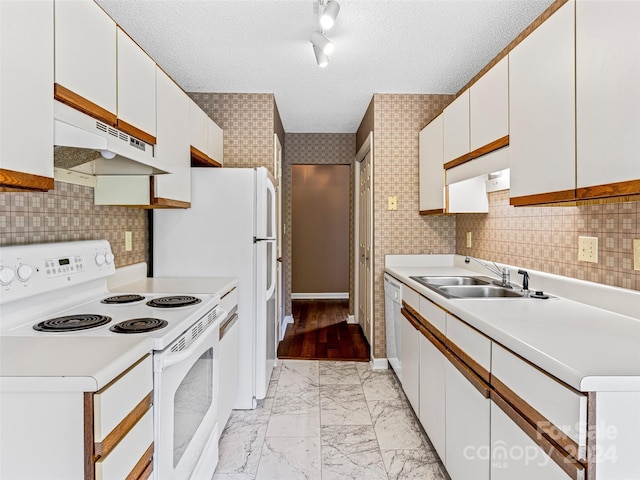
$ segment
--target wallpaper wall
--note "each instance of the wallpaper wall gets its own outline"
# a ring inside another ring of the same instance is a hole
[[[364,117],[361,129],[373,123],[373,205],[374,209],[373,268],[374,283],[373,342],[370,338],[375,357],[384,357],[386,353],[383,276],[384,272],[384,255],[392,254],[452,253],[455,249],[455,218],[444,216],[419,216],[419,186],[418,182],[419,148],[419,131],[453,99],[453,95],[375,94],[373,98],[373,109],[368,110],[369,116]],[[388,196],[397,196],[397,210],[391,211],[387,209]],[[359,132],[359,138],[363,138],[363,132]]]
[[[55,182],[55,189],[48,192],[0,192],[0,246],[68,241],[105,239],[110,242],[115,258],[116,267],[147,261],[149,246],[147,211],[133,208],[102,206],[94,205],[93,189],[84,186]],[[133,249],[129,252],[125,252],[124,231],[132,231]]]
[[[456,253],[473,256],[546,272],[619,287],[640,290],[640,271],[633,271],[632,240],[640,237],[640,206],[638,202],[567,207],[513,207],[509,205],[508,190],[489,194],[489,214],[457,214],[456,235]],[[579,236],[598,236],[598,264],[588,263],[577,260]],[[472,248],[466,248],[466,234],[472,232]]]
[[[350,250],[349,254],[350,300],[350,312],[353,313],[353,193],[353,160],[355,156],[355,134],[338,134],[288,133],[285,136],[283,175],[283,219],[287,232],[291,232],[292,218],[291,187],[291,164],[341,164],[351,165],[349,182],[351,186],[349,208],[350,225],[349,238]],[[285,233],[283,240],[285,276],[284,274],[285,306],[287,315],[291,315],[291,303],[290,299],[291,287],[291,238],[289,234]]]

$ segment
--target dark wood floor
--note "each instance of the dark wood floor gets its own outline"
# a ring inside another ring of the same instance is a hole
[[[278,358],[285,359],[341,360],[346,361],[369,361],[369,346],[359,325],[346,323],[349,313],[348,300],[294,300],[292,309],[294,324],[288,325],[285,336],[278,349]]]

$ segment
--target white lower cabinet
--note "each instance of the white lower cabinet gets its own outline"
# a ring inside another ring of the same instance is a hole
[[[491,401],[491,480],[567,480],[572,478],[559,467],[555,461],[508,417],[499,406]]]
[[[420,362],[419,341],[420,333],[412,323],[405,316],[401,325],[401,337],[403,361],[402,382],[403,389],[415,413],[419,416],[420,409],[419,400],[419,372]]]
[[[490,478],[490,400],[481,394],[462,374],[450,361],[445,363],[446,404],[445,421],[446,435],[446,442],[444,463],[449,474],[453,480],[481,480]]]
[[[419,342],[420,357],[419,376],[419,387],[420,421],[436,451],[441,459],[445,459],[445,410],[446,406],[445,389],[445,364],[447,360],[442,352],[437,348],[433,342],[424,335],[420,335]]]

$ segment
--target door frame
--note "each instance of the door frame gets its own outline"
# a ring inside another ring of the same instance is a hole
[[[360,211],[359,213],[360,201],[360,171],[359,164],[370,154],[370,178],[373,179],[373,160],[374,156],[373,147],[373,132],[371,131],[358,151],[354,159],[354,232],[353,245],[354,253],[353,257],[354,265],[354,314],[358,322],[364,330],[364,319],[361,319],[359,311],[360,305],[360,297],[359,284],[360,278],[359,269]],[[370,342],[370,357],[373,362],[374,358],[374,328],[373,305],[373,277],[368,287],[370,291],[369,299],[369,309],[372,314],[368,338]],[[370,228],[371,248],[370,261],[373,262],[374,255],[373,234],[373,188],[370,188],[370,203],[371,207],[369,224]]]

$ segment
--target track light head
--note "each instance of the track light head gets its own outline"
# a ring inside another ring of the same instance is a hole
[[[315,54],[317,65],[322,68],[326,67],[329,63],[329,59],[327,55],[319,48],[315,45],[313,45],[313,49]]]
[[[324,30],[328,30],[333,27],[338,14],[340,9],[340,6],[336,0],[329,0],[326,4],[323,12],[321,16],[320,21],[321,25]]]
[[[325,55],[329,55],[333,52],[334,48],[333,43],[329,41],[326,37],[319,32],[313,32],[310,38],[310,42],[316,47],[320,49]]]

